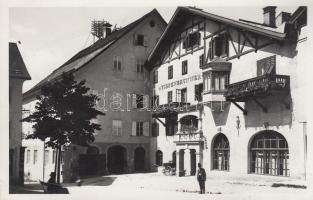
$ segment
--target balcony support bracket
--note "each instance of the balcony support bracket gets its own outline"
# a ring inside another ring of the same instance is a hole
[[[242,111],[244,115],[247,115],[248,111],[247,113],[247,110],[246,110],[240,106],[237,102],[233,101],[231,101],[234,105]]]
[[[165,123],[157,117],[154,118],[161,123],[164,127],[166,127],[166,123]]]
[[[267,106],[265,106],[261,103],[255,98],[253,98],[254,102],[263,109],[261,110],[266,113],[268,111],[266,107]]]

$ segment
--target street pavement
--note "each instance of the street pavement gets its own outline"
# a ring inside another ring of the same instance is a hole
[[[64,183],[63,186],[68,188],[70,194],[66,195],[49,195],[51,198],[78,199],[86,199],[90,200],[103,199],[156,199],[160,200],[167,199],[177,199],[182,200],[186,199],[190,200],[195,199],[199,200],[204,199],[268,199],[313,199],[313,195],[310,195],[309,189],[305,189],[305,182],[297,180],[292,180],[285,177],[280,178],[257,175],[234,177],[216,172],[218,173],[210,173],[207,178],[206,185],[206,194],[198,194],[199,187],[195,176],[184,177],[168,176],[158,173],[144,173],[132,174],[114,175],[88,178],[83,180],[82,186],[78,186],[74,183]],[[39,184],[30,183],[32,184],[25,184],[24,188],[15,189],[15,193],[26,193],[30,194],[43,193]],[[273,183],[278,183],[285,187],[272,187]],[[37,199],[36,195],[32,195],[32,199]],[[49,196],[44,194],[46,198]]]

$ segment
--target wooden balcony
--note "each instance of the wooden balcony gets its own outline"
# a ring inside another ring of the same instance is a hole
[[[197,130],[195,131],[183,131],[179,132],[174,135],[174,143],[186,144],[189,143],[189,144],[191,143],[195,144],[199,143],[203,141],[202,135],[202,131],[201,130]]]
[[[152,117],[157,118],[165,118],[173,114],[177,114],[179,110],[180,110],[187,106],[190,106],[190,103],[180,102],[172,102],[172,103],[160,105],[152,109]]]
[[[228,101],[239,102],[244,102],[250,99],[269,96],[270,95],[274,95],[280,93],[284,93],[288,94],[290,91],[290,78],[289,76],[281,75],[263,75],[265,76],[261,76],[246,80],[228,85],[226,91],[224,95]]]

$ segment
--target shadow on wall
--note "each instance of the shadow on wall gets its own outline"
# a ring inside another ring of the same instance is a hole
[[[256,100],[263,105],[267,110],[267,112],[263,112],[262,108],[253,100],[246,101],[245,107],[248,113],[248,114],[244,116],[245,123],[245,127],[247,128],[260,127],[265,125],[268,126],[274,126],[278,127],[284,125],[289,125],[290,128],[292,124],[292,115],[293,111],[292,100],[290,94],[288,95],[276,95],[261,99],[261,98]]]
[[[212,104],[210,103],[207,105],[210,107],[215,124],[215,126],[222,126],[226,124],[230,108],[230,102],[212,102]]]

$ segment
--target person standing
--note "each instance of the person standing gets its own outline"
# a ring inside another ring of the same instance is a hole
[[[206,173],[204,168],[202,168],[200,163],[198,163],[197,179],[199,183],[200,189],[200,194],[204,194],[205,192],[205,185],[206,177]]]

